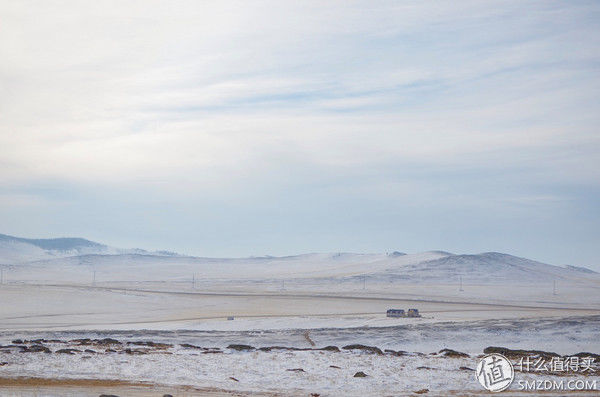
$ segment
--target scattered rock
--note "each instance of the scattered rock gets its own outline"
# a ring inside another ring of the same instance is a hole
[[[474,369],[464,366],[462,366],[458,368],[460,369],[458,370],[473,371],[474,371]]]
[[[277,346],[265,346],[257,349],[257,350],[265,352],[278,351],[325,351],[338,352],[341,350],[336,346],[328,346],[321,348],[301,348],[297,347]],[[235,345],[238,347],[233,349],[238,350],[248,350],[248,348],[255,349],[250,346],[244,345]],[[239,347],[244,346],[244,348]]]
[[[30,345],[32,346],[22,348],[20,353],[28,353],[30,352],[35,353],[40,352],[47,353],[51,353],[50,349],[44,346],[40,345]]]
[[[105,349],[105,353],[116,353],[116,350],[112,349],[108,348],[110,349]]]
[[[335,352],[340,352],[340,349],[336,346],[328,346],[324,347],[316,350],[328,351]]]
[[[234,377],[232,377],[228,378],[236,382],[239,382],[239,380]]]
[[[417,367],[416,369],[421,370],[433,370],[434,368],[426,366],[419,366],[421,367]]]
[[[376,347],[363,345],[359,344],[351,344],[353,345],[348,345],[343,347],[343,349],[348,350],[360,350],[373,354],[383,355],[383,351],[380,349]]]
[[[77,349],[68,348],[66,349],[60,349],[56,351],[56,353],[63,354],[68,354],[72,355],[76,353],[81,352],[81,351]]]
[[[84,351],[85,353],[96,354],[97,352],[95,350],[89,349],[85,349]]]
[[[310,396],[313,397],[320,397],[320,394],[318,393],[311,393]]]
[[[127,342],[127,345],[131,345],[144,346],[153,347],[157,349],[165,349],[173,347],[173,345],[172,344],[160,343],[149,341],[134,341],[132,342]]]
[[[17,348],[20,349],[24,349],[27,347],[23,345],[16,345],[12,344],[10,345],[0,345],[0,349],[13,349]],[[3,350],[6,352],[11,352],[8,350]]]
[[[231,344],[226,348],[238,351],[251,351],[255,350],[255,348],[251,346],[242,344]]]
[[[0,367],[3,366],[9,365],[8,364],[8,362],[0,362]]]
[[[16,340],[12,340],[11,343],[14,344],[22,344],[24,343],[23,340],[19,339],[14,339]]]
[[[305,351],[314,350],[310,348],[298,348],[294,347],[276,346],[269,346],[267,347],[262,347],[257,350],[268,352],[269,352],[273,350],[292,351]]]
[[[367,377],[368,375],[361,371],[357,372],[356,372],[353,377],[362,377],[360,378],[364,377]]]
[[[502,347],[495,347],[491,346],[484,349],[484,353],[487,354],[498,353],[503,355],[510,359],[517,359],[522,357],[531,356],[541,357],[549,359],[552,357],[561,357],[556,353],[552,352],[548,352],[536,350],[522,350],[518,349],[514,350]]]
[[[295,368],[291,369],[286,369],[286,371],[297,372],[306,372],[301,368]]]
[[[429,389],[424,388],[414,392],[416,394],[423,394],[428,393]]]
[[[100,345],[117,344],[123,344],[119,341],[111,338],[106,338],[99,340],[95,340],[94,342]]]
[[[174,397],[170,394],[163,394],[163,397]]]
[[[200,347],[195,345],[184,343],[185,344],[180,344],[180,346],[184,348],[195,349],[203,349]]]
[[[329,366],[330,368],[341,369],[341,367],[334,365],[332,365]]]
[[[138,349],[134,349],[126,348],[124,351],[124,353],[131,355],[142,355],[147,354],[147,352],[143,350]]]
[[[397,351],[389,349],[385,349],[384,351],[387,355],[388,354],[395,356],[403,356],[407,354],[407,352],[405,351]]]
[[[440,350],[439,353],[440,354],[444,355],[446,357],[455,357],[466,358],[470,357],[468,354],[445,348],[445,349]]]
[[[109,394],[111,395],[104,394],[102,394],[98,397],[118,397],[120,396]]]
[[[40,338],[38,339],[37,339],[29,341],[29,343],[35,344],[52,343],[64,343],[63,341],[59,340],[49,340],[41,338]]]

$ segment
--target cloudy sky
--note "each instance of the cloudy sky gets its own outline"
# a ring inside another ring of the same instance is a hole
[[[502,251],[555,264],[579,264],[600,269],[600,3],[595,1],[327,2],[143,1],[1,1],[0,13],[0,233],[31,237],[80,236],[117,246],[175,250],[182,253],[213,256],[281,255],[305,252],[367,252],[445,250],[460,253]]]

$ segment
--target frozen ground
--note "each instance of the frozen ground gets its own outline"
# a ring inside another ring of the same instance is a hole
[[[232,332],[201,331],[7,332],[0,334],[0,362],[6,363],[0,370],[1,377],[29,377],[59,379],[100,379],[150,383],[175,388],[185,385],[244,393],[277,393],[295,395],[318,393],[322,395],[369,395],[404,394],[428,388],[431,395],[480,394],[474,375],[478,357],[488,345],[500,345],[514,348],[534,346],[566,355],[589,349],[598,350],[597,331],[600,327],[600,316],[564,319],[549,319],[423,324],[407,325],[387,328],[317,329],[307,334],[300,330],[256,331]],[[48,348],[52,352],[20,352],[21,340],[30,341],[38,338],[37,344]],[[344,349],[345,344],[368,343],[383,350],[385,354],[374,354],[361,350]],[[517,380],[562,379],[549,375],[518,373]],[[447,357],[438,353],[443,347],[467,352],[469,357]],[[289,348],[318,349],[326,346],[337,346],[342,350],[289,350]],[[248,351],[237,351],[231,344],[249,345]],[[363,378],[353,377],[360,370],[369,376]],[[399,356],[388,349],[408,351]],[[280,346],[280,348],[258,350],[269,346]],[[77,349],[61,354],[61,349]],[[516,393],[518,389],[516,383],[512,390]]]
[[[412,323],[428,323],[444,321],[469,321],[483,319],[591,315],[600,313],[592,297],[587,298],[587,304],[579,304],[568,298],[554,296],[550,293],[536,301],[515,301],[513,295],[500,300],[496,291],[482,288],[478,299],[470,299],[455,292],[455,296],[442,294],[443,286],[431,286],[432,294],[428,296],[424,290],[419,296],[416,290],[411,293],[390,293],[383,290],[342,290],[264,291],[256,290],[248,292],[222,290],[202,291],[190,289],[170,290],[165,286],[161,289],[133,287],[97,287],[69,285],[38,285],[14,283],[0,286],[0,322],[2,329],[24,330],[33,329],[167,329],[230,330],[342,327],[382,327]],[[385,317],[386,309],[417,307],[424,317],[416,319],[394,319]],[[570,292],[586,293],[585,288]],[[512,289],[506,288],[500,291],[505,294]],[[236,320],[228,321],[228,316],[233,316]]]

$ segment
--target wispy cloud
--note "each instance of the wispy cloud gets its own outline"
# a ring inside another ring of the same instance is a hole
[[[88,206],[113,218],[102,230],[117,230],[118,219],[130,219],[132,206],[154,212],[157,197],[166,204],[160,221],[181,232],[179,248],[190,252],[193,241],[207,236],[191,236],[174,207],[188,208],[188,217],[222,231],[210,240],[214,250],[200,249],[195,253],[240,254],[354,247],[352,232],[371,251],[399,243],[401,250],[432,248],[476,250],[493,249],[511,227],[502,220],[503,210],[523,202],[533,218],[554,208],[561,217],[537,226],[557,231],[553,238],[560,239],[562,225],[578,225],[583,240],[594,242],[600,235],[590,232],[589,219],[598,219],[598,206],[589,202],[589,193],[600,189],[600,136],[596,130],[599,124],[600,6],[594,2],[463,2],[456,4],[433,2],[165,2],[13,2],[0,5],[3,20],[0,31],[0,180],[5,196],[2,213],[35,205],[29,189],[50,183],[72,195],[78,217],[41,234],[85,234],[107,240],[111,234],[80,225],[87,218],[99,221],[84,210]],[[540,238],[523,243],[522,229],[513,218],[515,237],[501,244],[521,253],[559,262],[571,257],[559,252],[543,254],[547,242]],[[141,245],[162,241],[155,222],[150,222],[143,238],[130,229],[113,238]],[[230,214],[244,220],[237,227],[243,235],[262,235],[261,239],[241,239],[237,249],[225,242]],[[4,227],[35,235],[40,225],[24,210]],[[321,214],[325,222],[305,246],[297,243],[297,234],[307,231],[307,213]],[[262,234],[255,218],[249,212],[284,219]],[[470,247],[427,230],[460,231]],[[450,213],[463,214],[474,208],[477,221],[467,220],[458,229]],[[590,248],[576,259],[591,262],[596,252]],[[349,214],[361,221],[348,228],[341,219]],[[39,206],[52,209],[41,189]],[[102,202],[91,198],[100,191],[110,192]],[[193,203],[222,215],[213,217]]]

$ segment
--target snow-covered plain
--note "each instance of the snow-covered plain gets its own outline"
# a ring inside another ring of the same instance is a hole
[[[405,395],[428,388],[432,395],[478,395],[481,391],[472,371],[487,344],[520,347],[536,346],[565,355],[577,353],[584,349],[598,349],[597,330],[600,325],[600,316],[572,318],[568,320],[554,319],[468,322],[409,325],[388,328],[326,329],[313,330],[307,336],[317,345],[313,348],[300,330],[247,332],[171,331],[38,332],[0,333],[0,360],[9,363],[0,369],[5,377],[40,377],[56,379],[115,379],[171,386],[190,385],[200,388],[213,388],[244,393],[272,393],[292,395],[343,395],[354,396]],[[53,353],[18,353],[22,341],[10,341],[17,336],[28,341],[50,337],[56,339],[39,342]],[[368,343],[381,349],[385,354],[375,354],[356,349],[343,349],[349,341]],[[463,346],[469,357],[446,357],[438,351],[457,345]],[[534,374],[521,372],[517,374],[517,380],[562,379],[550,374]],[[565,339],[565,332],[576,333],[578,342],[570,344],[571,351],[556,349]],[[317,349],[334,345],[341,350],[290,350],[288,348]],[[103,340],[107,337],[117,338],[112,342],[96,344],[84,340]],[[229,344],[244,344],[249,351],[237,351]],[[515,383],[508,395],[519,395],[518,383]],[[368,375],[364,378],[353,377],[359,370]],[[154,344],[149,346],[141,338],[150,338]],[[400,348],[408,349],[405,354],[394,354]],[[570,379],[588,379],[571,373]],[[76,349],[70,352],[61,353],[62,349]]]
[[[114,248],[80,239],[31,240],[0,237],[0,294],[0,344],[8,344],[15,339],[72,339],[90,337],[109,337],[125,341],[144,340],[169,343],[221,347],[223,354],[196,355],[185,349],[172,348],[168,353],[141,355],[101,355],[0,352],[0,378],[17,376],[141,380],[160,384],[207,387],[240,392],[272,392],[288,394],[320,393],[324,395],[378,395],[427,389],[438,394],[451,390],[480,390],[471,372],[457,368],[476,366],[475,357],[491,344],[513,348],[551,350],[565,355],[585,351],[600,352],[597,331],[600,326],[600,275],[585,268],[560,267],[499,253],[457,255],[441,251],[412,254],[393,253],[373,254],[308,254],[286,257],[215,259]],[[317,346],[361,344],[390,349],[429,353],[449,348],[469,353],[472,358],[442,358],[430,355],[384,356],[345,351],[338,353],[320,351],[227,352],[226,345],[240,343],[258,347],[278,345],[299,348],[309,346],[306,331]],[[418,308],[424,317],[394,319],[384,316],[388,308]],[[368,378],[353,378],[354,371],[368,372]],[[298,367],[305,371],[285,371]]]

